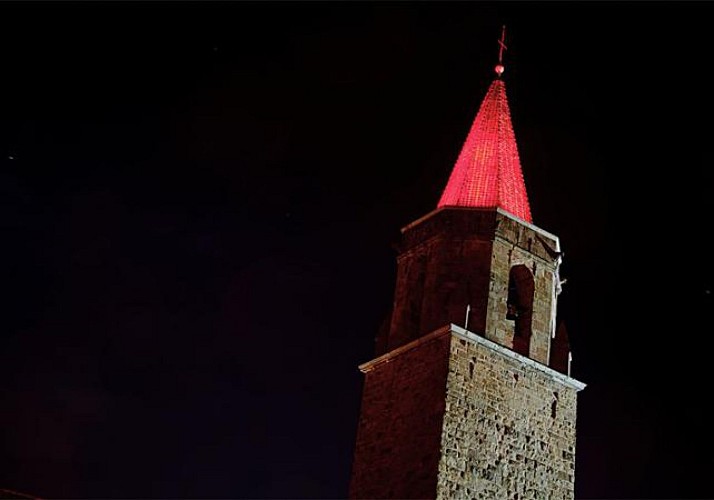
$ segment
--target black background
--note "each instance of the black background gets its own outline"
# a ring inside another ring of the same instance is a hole
[[[710,479],[714,441],[709,419],[712,264],[712,26],[714,6],[708,3],[250,2],[189,2],[49,3],[0,3],[0,221],[2,229],[2,326],[0,336],[0,487],[52,498],[345,498],[363,382],[356,365],[371,359],[375,334],[392,301],[398,229],[433,210],[493,74],[501,25],[507,24],[506,83],[535,225],[559,236],[565,253],[561,276],[568,279],[558,305],[571,337],[574,376],[589,385],[579,396],[576,484],[577,498],[714,498]]]

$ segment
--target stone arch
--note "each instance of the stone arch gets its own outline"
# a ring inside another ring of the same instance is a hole
[[[529,356],[530,346],[530,341],[532,334],[532,324],[533,306],[535,286],[533,274],[526,265],[521,264],[510,267],[507,304],[507,314],[506,319],[514,321],[513,350],[526,356]]]

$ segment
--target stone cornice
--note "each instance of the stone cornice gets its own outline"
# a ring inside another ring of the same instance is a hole
[[[474,333],[454,324],[451,324],[440,328],[431,333],[421,337],[359,366],[360,371],[367,373],[381,364],[389,362],[401,354],[449,333],[465,340],[479,344],[512,359],[543,373],[549,377],[567,386],[579,391],[585,388],[586,384],[553,369],[545,365]]]

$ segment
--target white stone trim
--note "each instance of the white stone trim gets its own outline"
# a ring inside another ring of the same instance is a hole
[[[554,240],[556,244],[556,251],[560,251],[560,242],[558,237],[551,233],[510,213],[502,209],[497,207],[496,210],[498,213],[503,215],[525,226],[542,235]]]
[[[556,245],[555,251],[560,251],[560,241],[558,237],[553,234],[506,211],[498,207],[491,208],[483,207],[470,207],[446,206],[444,207],[440,207],[434,210],[401,228],[402,233],[419,224],[423,221],[431,217],[436,213],[445,209],[479,210],[485,211],[494,210],[498,213],[507,217],[533,230],[534,231],[555,241]]]
[[[586,384],[559,372],[547,366],[481,336],[466,330],[454,324],[450,324],[450,331],[463,339],[477,343],[508,357],[542,372],[561,383],[579,391],[585,388]]]
[[[578,391],[585,388],[586,384],[566,375],[523,355],[454,324],[450,324],[434,331],[372,360],[359,365],[360,372],[367,373],[381,364],[389,362],[394,358],[405,352],[439,337],[447,333],[451,333],[461,338],[484,346],[503,355],[511,358],[530,367],[542,372],[557,381]]]
[[[362,364],[358,368],[364,373],[370,371],[375,367],[383,363],[391,361],[391,359],[401,354],[451,331],[451,329],[448,325],[438,329],[431,333],[421,337],[411,342],[397,348],[383,355]]]
[[[403,233],[409,229],[417,225],[423,221],[429,218],[434,214],[442,210],[445,207],[442,207],[435,209],[425,215],[421,217],[401,228],[401,233]],[[449,207],[452,208],[454,207]]]

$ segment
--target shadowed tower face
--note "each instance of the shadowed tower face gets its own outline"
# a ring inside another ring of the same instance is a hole
[[[561,288],[558,271],[561,260],[559,239],[533,224],[503,80],[503,66],[499,64],[496,78],[487,91],[435,211],[403,228],[397,259],[397,275],[391,320],[376,341],[376,358],[359,366],[365,377],[349,494],[350,498],[532,498],[573,499],[574,493],[576,395],[585,385],[569,376],[570,355],[564,326],[556,329],[556,301]]]

